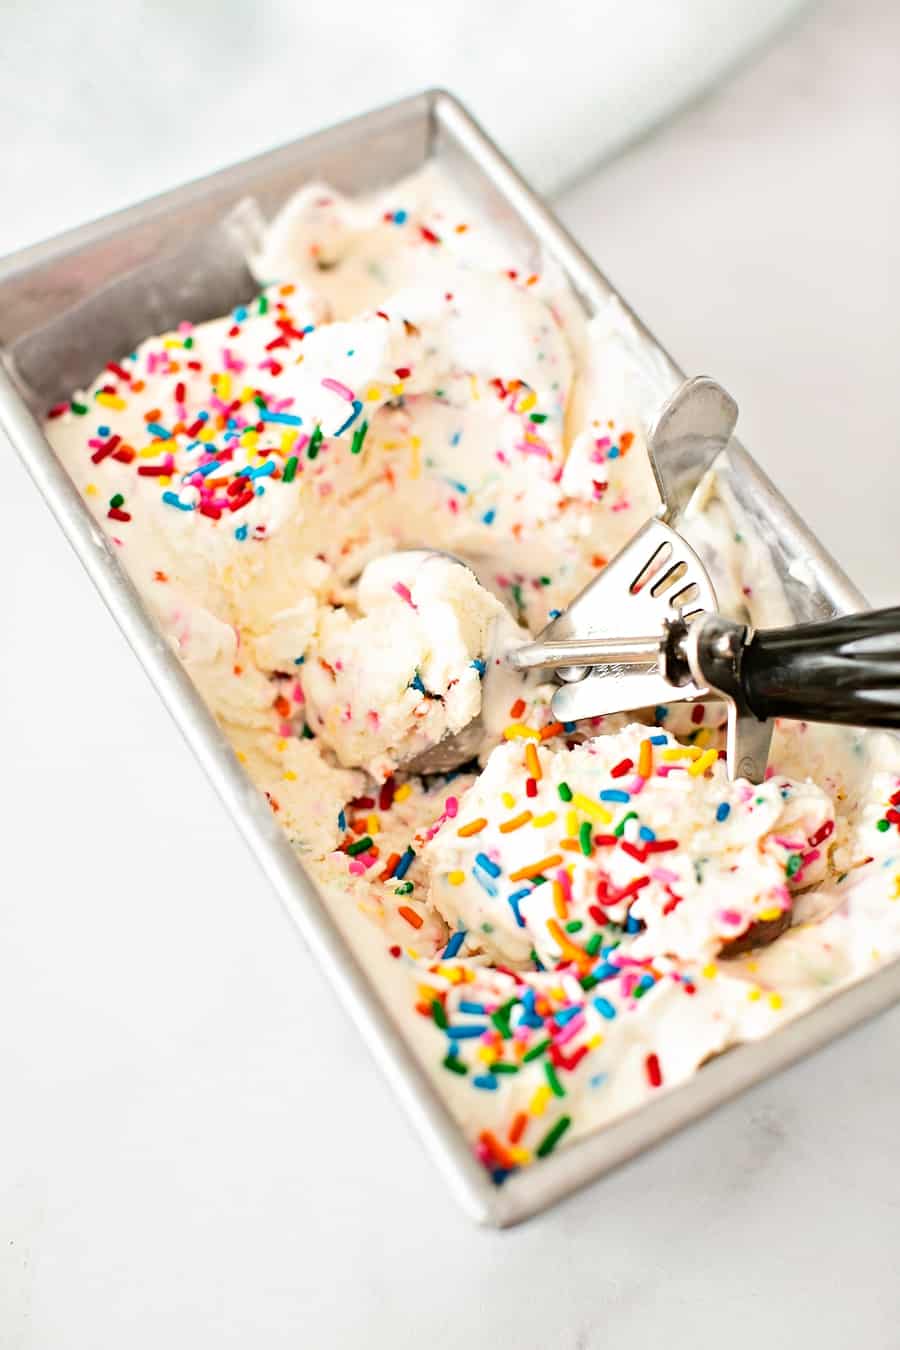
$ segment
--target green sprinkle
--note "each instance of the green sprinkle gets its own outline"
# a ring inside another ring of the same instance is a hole
[[[886,832],[889,828],[889,822],[885,819],[879,819],[876,824],[876,828],[881,832]]]
[[[537,1147],[536,1152],[539,1157],[545,1157],[551,1153],[572,1122],[569,1116],[562,1116],[543,1138]]]
[[[587,992],[594,987],[600,982],[597,977],[591,974],[588,974],[580,978],[579,983],[582,989]]]
[[[497,1074],[516,1074],[519,1070],[519,1065],[507,1062],[496,1062],[490,1066],[490,1072]]]
[[[321,430],[321,426],[317,424],[310,438],[307,452],[309,460],[313,460],[317,457],[321,443],[323,439],[323,434]]]
[[[72,400],[69,405],[72,412],[78,415],[85,415],[89,410],[88,406]]]
[[[518,1000],[512,997],[503,1004],[491,1014],[491,1020],[503,1039],[510,1039],[512,1035],[509,1021],[511,1012]]]
[[[184,338],[183,347],[188,350],[193,349],[194,345],[194,338],[191,336]]]
[[[122,493],[116,493],[110,498],[109,502],[110,508],[121,508],[124,503],[124,497]]]
[[[579,832],[579,842],[581,850],[584,856],[590,857],[593,849],[592,834],[592,827],[590,821],[585,821],[580,825]]]
[[[294,480],[298,465],[298,460],[297,456],[291,456],[286,463],[283,474],[283,482],[290,483]]]
[[[258,314],[262,316],[268,312],[269,304],[267,296],[263,295],[260,296],[258,306]]]
[[[582,921],[576,919],[565,924],[565,931],[568,933],[578,933],[584,926]]]
[[[602,943],[602,934],[595,931],[584,945],[587,953],[592,956],[597,953]]]
[[[547,1049],[551,1043],[551,1039],[548,1037],[530,1048],[523,1056],[523,1062],[530,1062],[540,1057]]]
[[[571,802],[573,795],[572,790],[566,782],[561,782],[558,786],[558,795],[563,802]]]
[[[517,609],[521,614],[524,608],[521,585],[515,582],[510,588],[512,597]]]
[[[308,724],[304,724],[302,735],[302,738],[307,739],[314,739],[314,733]]]
[[[266,400],[262,396],[258,394],[254,396],[253,401],[260,410],[265,411],[267,410]]]
[[[439,999],[434,999],[431,1004],[431,1010],[433,1019],[436,1025],[442,1029],[446,1029],[449,1024],[447,1016],[443,1006]]]
[[[449,1055],[442,1060],[442,1063],[444,1068],[461,1075],[467,1074],[468,1070],[466,1065],[457,1056]]]
[[[559,1079],[553,1064],[548,1059],[544,1064],[544,1068],[547,1081],[552,1091],[555,1096],[561,1098],[566,1095],[565,1090]]]
[[[366,851],[373,845],[373,841],[370,835],[365,835],[347,847],[346,852],[351,856],[355,856]]]
[[[405,881],[394,890],[394,894],[400,896],[411,894],[414,888],[412,881]]]
[[[621,838],[624,833],[625,827],[629,820],[638,818],[636,811],[628,811],[616,827],[614,833],[617,838]]]
[[[795,853],[788,858],[786,868],[786,877],[790,879],[797,873],[802,865],[802,855]]]
[[[351,453],[355,455],[361,452],[368,429],[368,422],[364,419],[359,427],[354,431],[351,444]]]
[[[530,415],[530,421],[535,424],[540,425],[547,421],[547,414],[539,413],[534,413]]]

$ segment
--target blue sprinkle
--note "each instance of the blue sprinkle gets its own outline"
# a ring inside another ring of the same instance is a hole
[[[264,409],[260,411],[259,420],[266,422],[272,422],[292,426],[301,426],[303,423],[303,419],[297,415],[284,412],[277,412]]]
[[[629,913],[626,918],[625,929],[626,933],[630,934],[634,934],[641,931],[641,924],[637,917]]]
[[[248,527],[245,523],[236,528],[234,532],[235,538],[241,541],[247,540],[248,532]]]
[[[443,953],[445,959],[451,958],[456,956],[462,946],[466,936],[466,930],[459,930],[452,935]],[[483,1012],[485,1010],[479,1005],[479,1011]]]
[[[472,870],[472,876],[486,892],[490,897],[495,898],[498,894],[498,889],[493,880],[487,875],[476,865]]]
[[[592,969],[591,974],[600,982],[618,976],[621,972],[619,968],[605,961],[601,961]]]
[[[420,674],[417,670],[413,679],[408,686],[409,688],[413,688],[425,695],[426,690]]]
[[[223,467],[219,461],[214,460],[209,463],[191,470],[191,476],[199,474],[204,478],[218,469]]]
[[[484,1015],[486,1010],[482,1003],[469,1000],[460,1000],[458,1007],[460,1012],[471,1014]]]
[[[486,669],[486,663],[483,659],[476,658],[470,663],[471,667],[475,669],[478,672],[479,676],[484,676]]]
[[[631,798],[631,794],[623,789],[606,789],[599,792],[599,800],[605,802],[628,803]]]
[[[654,720],[659,724],[663,723],[668,715],[669,711],[668,707],[664,705],[658,705],[654,710]]]
[[[729,802],[722,802],[717,806],[716,813],[716,820],[722,822],[726,820],[730,813],[731,808]]]
[[[275,472],[276,465],[274,460],[270,460],[256,468],[251,468],[248,466],[242,469],[237,476],[242,476],[251,479],[267,476]]]
[[[576,723],[571,721],[563,723],[564,731],[568,734],[573,733],[576,729]]]
[[[601,996],[597,996],[593,1001],[594,1006],[601,1016],[608,1020],[612,1020],[617,1016],[615,1006],[609,1000]]]
[[[209,419],[210,413],[206,410],[201,410],[197,415],[197,420],[203,422],[201,423],[206,423]]]
[[[408,218],[408,212],[404,209],[394,211],[393,216],[393,222],[398,225],[404,224]]]
[[[468,489],[467,485],[458,480],[447,478],[446,481],[453,489],[464,495],[468,494],[469,489]]]
[[[450,445],[454,447],[458,446],[462,437],[462,432],[458,430],[459,431],[454,432],[450,439]]]
[[[293,665],[298,666],[304,664],[305,660],[305,654],[293,659]]]
[[[255,496],[261,497],[265,495],[265,486],[260,485],[255,488]]]
[[[660,734],[649,737],[649,739],[651,744],[656,745],[664,745],[668,744],[668,736],[664,734]]]
[[[454,1040],[471,1039],[477,1038],[484,1034],[487,1029],[487,1025],[482,1023],[480,1024],[466,1024],[447,1027],[444,1032],[448,1037]]]
[[[155,437],[165,440],[171,439],[171,433],[163,427],[157,423],[149,423],[146,430]]]
[[[525,927],[525,923],[520,912],[519,907],[520,901],[530,894],[530,888],[524,888],[511,894],[507,897],[514,914],[518,927]]]
[[[482,521],[487,525],[491,525],[494,521],[496,517],[496,508],[491,508],[485,512],[482,517]]]
[[[641,825],[639,828],[639,838],[644,841],[654,841],[656,838],[656,833],[649,827],[645,825]]]
[[[480,866],[491,876],[495,878],[499,876],[502,870],[500,866],[492,860],[483,852],[476,853],[475,861]]]
[[[393,879],[398,880],[402,880],[406,875],[416,855],[412,849],[407,847],[396,868],[393,875]]]
[[[352,407],[353,410],[345,422],[334,432],[334,436],[339,436],[348,429],[361,413],[363,406],[362,402],[358,400],[353,400]]]
[[[554,608],[549,611],[548,615],[549,619],[554,620],[559,617],[562,611]]]
[[[97,435],[104,437],[110,435],[110,428],[106,425],[101,425],[97,427]]]
[[[346,831],[347,824],[345,811],[342,808],[338,815],[338,824],[339,830],[343,832]]]
[[[248,311],[244,306],[240,306],[233,311],[233,316],[238,323],[243,322],[247,317]]]
[[[498,1086],[498,1080],[496,1076],[489,1074],[481,1074],[472,1079],[473,1086],[483,1090],[496,1090]],[[506,1175],[506,1171],[502,1171],[502,1177]]]
[[[608,1079],[608,1074],[604,1072],[599,1072],[591,1077],[590,1082],[590,1086],[593,1088],[599,1088]]]
[[[607,459],[617,459],[620,455],[620,450],[618,446],[611,446],[607,452]]]
[[[646,990],[652,988],[656,982],[653,976],[649,973],[645,973],[638,982],[638,987]]]
[[[563,1026],[579,1013],[580,1009],[577,1004],[571,1007],[562,1009],[554,1014],[554,1019],[558,1025]]]
[[[174,492],[166,490],[162,495],[162,501],[171,506],[182,511],[189,512],[195,509],[195,505],[182,502]]]

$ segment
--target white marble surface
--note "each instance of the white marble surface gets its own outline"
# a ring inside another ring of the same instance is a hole
[[[895,1049],[899,1009],[744,1097],[549,1214],[505,1235],[476,1230],[457,1212],[305,952],[16,462],[4,451],[0,561],[6,625],[0,675],[0,742],[4,754],[0,918],[0,1345],[6,1350],[308,1347],[517,1346],[593,1350],[615,1344],[764,1350],[896,1346],[900,1302],[894,1262],[900,1222],[900,1094]],[[898,599],[889,579],[898,555],[894,515],[900,482],[890,401],[897,356],[900,107],[894,77],[900,22],[893,0],[842,0],[817,11],[751,71],[566,196],[562,213],[688,368],[710,370],[729,385],[742,403],[745,437],[875,599]]]

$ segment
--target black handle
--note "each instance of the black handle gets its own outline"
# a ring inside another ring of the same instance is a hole
[[[810,721],[900,728],[900,606],[875,611],[792,627],[758,632],[743,651],[739,678],[752,712],[760,719],[781,716]]]

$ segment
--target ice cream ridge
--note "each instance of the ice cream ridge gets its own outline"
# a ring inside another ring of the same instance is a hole
[[[784,723],[776,732],[769,779],[759,786],[728,780],[721,758],[721,708],[704,704],[561,725],[550,712],[551,685],[511,673],[502,655],[556,616],[657,507],[646,451],[646,428],[677,377],[612,298],[589,320],[550,259],[521,259],[432,167],[372,197],[352,200],[313,183],[273,221],[255,265],[258,297],[214,322],[181,326],[111,360],[91,387],[48,411],[47,435],[155,618],[319,887],[338,925],[496,1182],[681,1082],[727,1047],[765,1034],[900,951],[900,757],[892,737]],[[781,586],[752,531],[712,475],[687,527],[710,565],[724,609],[760,625],[786,618]],[[477,758],[454,774],[419,777],[404,766],[476,718],[481,731]]]

